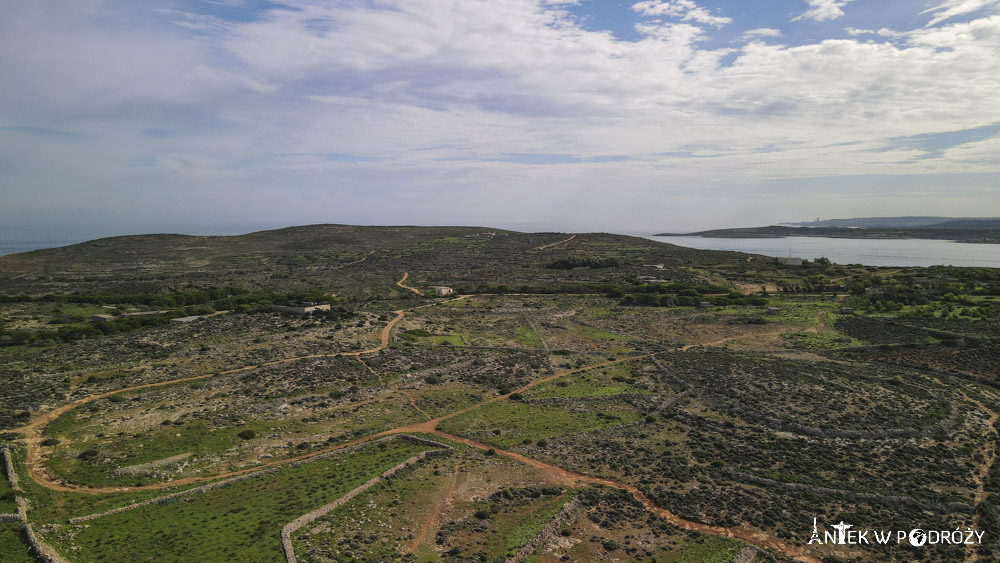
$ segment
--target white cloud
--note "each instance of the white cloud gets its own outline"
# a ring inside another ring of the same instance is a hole
[[[705,8],[697,5],[693,0],[646,0],[632,5],[633,10],[645,16],[664,16],[678,18],[684,21],[689,21],[719,28],[733,22],[732,18],[715,15]]]
[[[904,37],[908,34],[904,32],[898,32],[884,27],[877,30],[852,28],[854,27],[849,27],[844,29],[850,36],[869,35],[877,35],[881,37],[893,38],[898,37]]]
[[[745,32],[742,38],[744,41],[765,38],[774,38],[783,37],[783,34],[780,30],[771,28],[757,28]]]
[[[819,22],[827,21],[836,19],[844,15],[843,7],[852,0],[805,0],[810,7],[810,9],[800,15],[793,18],[793,22],[804,19],[810,19]]]
[[[976,12],[991,7],[995,8],[1000,6],[1000,0],[947,0],[934,7],[920,13],[923,14],[933,12],[934,17],[927,25],[928,28],[951,18]]]
[[[103,204],[129,200],[135,208],[184,210],[189,198],[205,203],[248,200],[266,212],[285,197],[307,201],[316,221],[338,209],[383,209],[378,202],[395,205],[394,221],[420,212],[439,221],[488,222],[504,214],[536,214],[540,221],[571,201],[639,215],[680,198],[710,192],[742,202],[739,187],[790,178],[976,173],[1000,175],[1000,156],[993,142],[954,147],[929,160],[921,149],[888,147],[893,139],[1000,124],[1000,83],[1000,16],[903,33],[891,42],[867,43],[861,37],[791,46],[752,41],[737,51],[705,47],[703,22],[685,18],[695,3],[641,3],[640,9],[663,10],[640,25],[642,40],[630,42],[582,28],[554,2],[506,0],[501,10],[487,0],[283,0],[296,10],[276,10],[250,22],[144,11],[136,4],[79,0],[60,12],[37,3],[21,3],[0,21],[0,164],[6,209],[12,192],[45,204],[74,189]],[[577,156],[578,163],[545,165],[500,161],[521,153]],[[44,138],[2,127],[59,128],[90,135],[86,138]],[[474,201],[484,215],[432,215],[461,201]],[[750,38],[781,37],[776,29],[748,31]],[[150,129],[171,129],[170,135],[148,134]],[[138,10],[119,21],[120,10]],[[538,203],[525,212],[526,197]],[[630,200],[651,203],[629,208]],[[200,22],[193,29],[176,22]]]

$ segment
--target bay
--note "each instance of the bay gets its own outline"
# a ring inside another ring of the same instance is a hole
[[[756,238],[709,238],[693,236],[642,236],[649,239],[685,247],[707,250],[725,250],[759,254],[775,257],[797,257],[812,260],[823,256],[838,264],[860,264],[868,266],[896,267],[945,265],[967,267],[1000,267],[1000,245],[965,243],[942,240],[914,239],[859,239],[816,237]]]

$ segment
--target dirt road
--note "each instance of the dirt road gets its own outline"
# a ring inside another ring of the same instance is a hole
[[[408,286],[404,284],[408,277],[408,272],[405,272],[403,276],[400,280],[396,282],[396,285],[402,288],[410,291],[416,294],[416,295],[423,296],[423,293],[419,290],[413,287]]]
[[[576,486],[582,484],[599,484],[628,492],[650,512],[680,528],[706,534],[742,540],[777,551],[799,561],[814,563],[819,563],[819,559],[811,556],[803,549],[786,543],[764,532],[747,528],[729,528],[707,525],[687,520],[657,505],[635,486],[610,479],[595,477],[571,471],[515,453],[497,449],[492,446],[440,431],[435,429],[432,434],[482,450],[493,450],[497,453],[543,471],[550,477],[570,486]]]
[[[508,398],[515,393],[522,393],[538,385],[577,373],[651,357],[656,354],[621,357],[570,370],[565,370],[533,381],[520,388],[434,419],[418,408],[429,419],[424,422],[398,427],[290,458],[275,460],[249,468],[208,476],[190,477],[142,486],[124,487],[90,487],[59,482],[49,477],[42,462],[40,443],[44,436],[44,428],[61,415],[82,405],[113,395],[193,381],[311,358],[351,356],[376,353],[388,347],[392,329],[404,316],[406,310],[397,310],[394,316],[379,333],[380,344],[376,347],[352,353],[318,354],[286,359],[209,374],[147,384],[108,392],[73,401],[41,415],[29,424],[16,430],[25,435],[27,444],[27,472],[29,477],[41,486],[58,491],[98,494],[160,489],[222,479],[306,459],[321,454],[387,436],[404,433],[427,433],[456,441],[481,450],[494,449],[497,453],[539,469],[567,484],[600,484],[628,492],[648,510],[678,527],[707,534],[738,539],[778,551],[798,560],[812,562],[817,560],[804,551],[762,531],[745,528],[727,528],[707,525],[686,520],[655,504],[635,486],[614,480],[586,475],[565,469],[515,453],[496,449],[489,445],[446,433],[437,428],[440,423],[485,405]],[[401,285],[408,278],[405,273],[397,285],[418,293],[420,291]],[[740,337],[731,337],[707,345],[717,345]],[[685,351],[698,345],[688,345],[671,351]],[[409,549],[415,549],[420,542],[414,542]],[[413,404],[416,408],[415,399],[410,395]]]
[[[552,243],[536,247],[532,250],[543,250],[567,243],[575,239],[577,235],[571,235],[570,237],[564,240],[559,241]]]

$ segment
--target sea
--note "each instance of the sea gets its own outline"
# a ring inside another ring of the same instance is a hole
[[[694,249],[738,251],[776,257],[796,257],[812,260],[823,256],[836,263],[892,267],[945,265],[965,267],[1000,267],[1000,245],[964,243],[941,240],[911,239],[859,239],[812,237],[761,238],[706,238],[694,236],[655,236],[632,233],[622,233]],[[0,255],[65,246],[105,237],[140,234],[163,233],[228,236],[292,226],[288,223],[221,222],[208,224],[193,223],[162,225],[138,224],[112,224],[66,225],[58,227],[13,227],[0,225]]]
[[[66,246],[97,239],[109,237],[144,234],[180,234],[206,236],[229,236],[293,226],[293,223],[239,222],[161,224],[137,223],[102,223],[98,221],[91,224],[72,224],[55,226],[13,225],[0,225],[0,256],[28,251]]]
[[[1000,268],[1000,244],[963,243],[944,240],[912,239],[869,239],[810,237],[761,238],[709,238],[693,236],[643,236],[649,239],[685,247],[708,250],[722,250],[737,251],[775,257],[796,257],[812,260],[823,256],[837,264],[859,264],[869,266],[896,267],[941,265],[965,267],[989,267]]]

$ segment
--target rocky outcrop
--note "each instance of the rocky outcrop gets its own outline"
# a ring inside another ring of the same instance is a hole
[[[119,468],[114,471],[113,475],[117,476],[122,475],[132,475],[145,473],[151,470],[185,460],[193,456],[193,453],[187,452],[159,460],[137,465]]]
[[[758,548],[754,546],[747,546],[740,551],[731,561],[731,563],[753,563],[757,558],[760,552]]]
[[[783,482],[750,474],[740,472],[727,468],[723,472],[741,482],[771,488],[776,488],[788,491],[804,491],[830,497],[845,498],[857,501],[908,505],[945,513],[951,512],[974,513],[975,509],[972,505],[958,502],[937,502],[924,500],[906,496],[865,493],[799,483]]]

